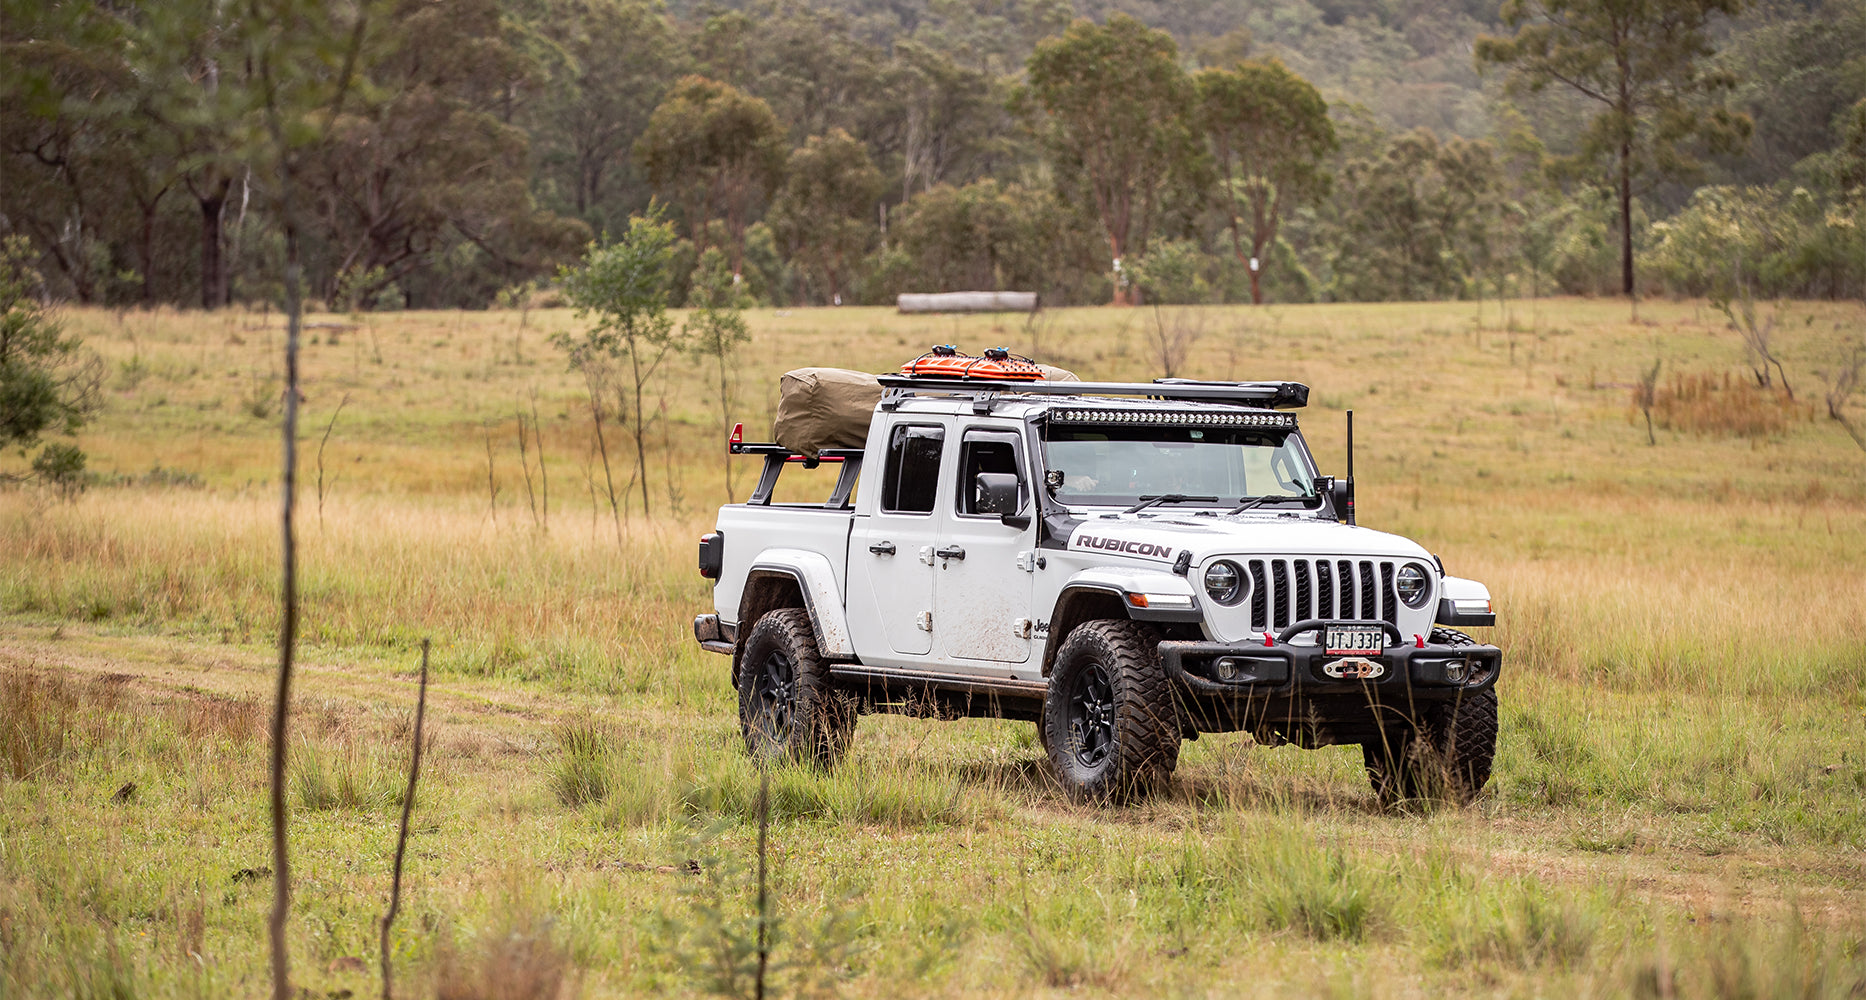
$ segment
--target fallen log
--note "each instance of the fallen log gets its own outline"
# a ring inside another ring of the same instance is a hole
[[[897,298],[897,309],[902,314],[927,313],[1024,312],[1035,312],[1038,308],[1038,294],[1034,292],[994,291],[968,291],[940,293],[902,293]]]

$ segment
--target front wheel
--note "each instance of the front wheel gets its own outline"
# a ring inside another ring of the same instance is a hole
[[[1043,712],[1044,741],[1053,769],[1067,791],[1082,801],[1122,803],[1164,785],[1176,767],[1181,735],[1172,693],[1157,652],[1157,638],[1147,628],[1131,621],[1103,620],[1084,624],[1071,631],[1057,655]]]
[[[1491,777],[1498,732],[1498,699],[1494,688],[1434,706],[1425,712],[1416,730],[1381,741],[1362,744],[1364,762],[1372,787],[1384,807],[1403,799],[1440,799],[1464,804],[1474,799]]]
[[[788,608],[768,612],[757,621],[746,639],[739,667],[738,688],[741,730],[749,754],[766,761],[797,760],[830,767],[840,760],[852,737],[856,715],[851,702],[834,690],[819,653],[809,615],[804,609]]]

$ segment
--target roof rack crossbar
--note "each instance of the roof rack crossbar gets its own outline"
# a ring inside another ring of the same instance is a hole
[[[1131,396],[1196,401],[1221,402],[1280,409],[1306,406],[1309,390],[1306,385],[1294,382],[1225,382],[1176,379],[1145,383],[1097,382],[1023,382],[983,379],[943,379],[882,374],[878,381],[892,395],[919,392],[965,395],[995,394],[1014,395],[1076,395]]]

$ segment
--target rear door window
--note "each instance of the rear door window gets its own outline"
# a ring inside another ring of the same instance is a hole
[[[880,509],[893,513],[926,514],[934,510],[946,429],[938,425],[896,425],[890,434]]]

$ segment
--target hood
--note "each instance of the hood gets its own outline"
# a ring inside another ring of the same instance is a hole
[[[1317,554],[1422,560],[1431,565],[1431,555],[1414,541],[1395,534],[1308,517],[1295,518],[1254,512],[1233,516],[1203,516],[1175,513],[1087,517],[1070,534],[1067,547],[1070,551],[1172,563],[1186,550],[1195,565],[1217,555],[1296,555]]]
[[[1227,605],[1199,597],[1206,636],[1223,641],[1245,641],[1304,619],[1390,620],[1406,635],[1429,632],[1441,584],[1434,559],[1420,545],[1400,535],[1308,517],[1283,517],[1252,512],[1235,516],[1200,516],[1175,512],[1156,516],[1118,515],[1087,518],[1069,533],[1065,563],[1084,572],[1098,565],[1148,566],[1157,572],[1173,572],[1183,559],[1187,583],[1199,592],[1207,569],[1221,558],[1237,562],[1245,580],[1241,594]],[[1429,580],[1423,604],[1412,608],[1399,601],[1393,588],[1394,573],[1403,562],[1418,562]]]

